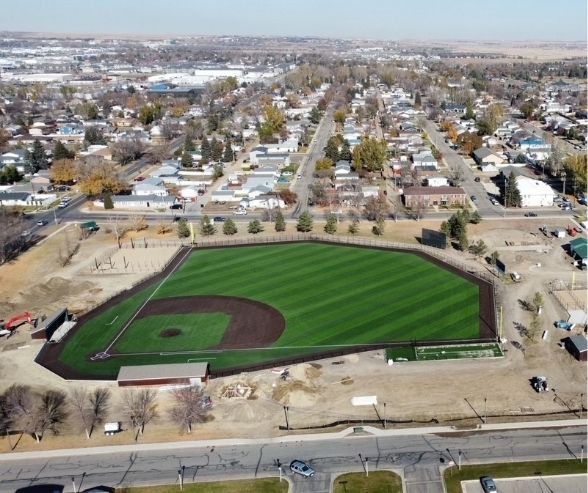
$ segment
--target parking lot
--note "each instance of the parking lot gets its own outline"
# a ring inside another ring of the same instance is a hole
[[[587,493],[587,474],[581,475],[546,476],[508,479],[495,479],[498,491],[501,493]],[[462,481],[463,493],[484,493],[479,480]]]

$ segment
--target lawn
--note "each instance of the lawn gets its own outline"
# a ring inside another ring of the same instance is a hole
[[[522,462],[464,466],[459,471],[457,467],[448,468],[444,473],[444,479],[447,493],[462,493],[461,481],[468,480],[478,479],[483,476],[490,476],[494,478],[508,478],[543,475],[580,474],[586,474],[587,468],[586,462],[581,462],[577,459],[569,459],[565,460],[540,461],[530,462]]]
[[[396,474],[389,471],[373,471],[367,476],[363,473],[353,473],[347,474],[337,477],[333,485],[333,493],[402,493],[402,479]]]
[[[199,350],[209,348],[219,344],[230,321],[230,316],[223,313],[201,313],[192,315],[154,315],[134,321],[119,339],[114,347],[118,353],[128,353],[137,351],[138,349],[142,352],[191,350]],[[178,329],[181,334],[171,337],[165,337],[161,331]],[[136,342],[140,340],[140,346]]]
[[[185,362],[189,359],[209,359],[213,371],[332,350],[344,346],[379,344],[400,341],[470,339],[479,338],[479,286],[414,254],[313,243],[291,244],[203,250],[195,250],[187,261],[155,294],[154,299],[195,295],[219,295],[249,298],[268,304],[281,312],[286,321],[286,330],[271,348],[254,350],[232,350],[214,354],[201,353],[158,356],[134,355],[112,358],[99,363],[87,361],[87,356],[104,350],[133,314],[153,292],[154,286],[142,291],[115,307],[87,322],[65,347],[60,358],[62,362],[87,373],[115,375],[122,364],[136,364]],[[146,352],[148,347],[162,349],[159,324],[154,322],[155,333],[148,335],[143,325],[147,320],[135,322],[131,328],[133,334],[141,332],[143,337],[124,337],[118,342],[117,349],[135,353]],[[221,325],[214,325],[208,340],[212,346],[220,336]],[[187,344],[181,349],[204,348],[205,342],[200,340],[198,347]],[[176,348],[176,340],[168,343]]]
[[[262,478],[264,479],[216,482],[204,483],[184,483],[183,490],[184,493],[287,493],[289,484],[285,481],[280,482],[278,478]],[[176,493],[180,490],[178,484],[173,485],[117,489],[116,493]]]

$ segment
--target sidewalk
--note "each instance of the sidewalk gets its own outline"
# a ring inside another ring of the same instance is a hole
[[[457,428],[449,426],[409,428],[388,430],[378,429],[371,426],[363,426],[361,434],[354,434],[354,427],[333,433],[292,435],[270,438],[248,439],[225,439],[155,443],[137,444],[54,450],[34,452],[21,452],[0,454],[0,461],[36,459],[46,459],[82,455],[86,456],[91,455],[168,450],[186,449],[199,447],[206,448],[225,446],[250,445],[258,445],[276,443],[294,443],[302,441],[325,441],[344,438],[363,438],[367,435],[372,435],[378,437],[405,436],[448,433],[474,433],[484,431],[517,430],[521,429],[574,427],[581,426],[585,428],[588,424],[586,420],[568,420],[529,422],[502,423],[479,425],[475,428]]]

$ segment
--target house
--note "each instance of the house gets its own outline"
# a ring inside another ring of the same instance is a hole
[[[347,175],[352,172],[351,171],[351,166],[349,162],[341,160],[336,163],[334,172],[336,176]]]
[[[171,196],[141,195],[116,195],[111,197],[115,208],[163,208],[168,209],[171,205],[175,203],[175,197]]]
[[[32,194],[25,192],[2,192],[0,195],[0,206],[26,206],[31,204],[32,198]]]
[[[44,191],[51,190],[52,186],[50,178],[50,172],[47,170],[40,170],[31,178],[30,182],[32,186],[33,190],[39,191],[40,190],[46,190]]]
[[[541,181],[522,176],[516,176],[516,184],[521,197],[521,207],[551,207],[554,203],[555,194],[549,185]]]
[[[587,341],[585,336],[581,335],[574,335],[563,340],[566,349],[579,361],[588,361],[588,346]]]
[[[570,253],[573,258],[584,266],[588,265],[588,239],[581,237],[570,241],[569,245]]]
[[[548,146],[546,142],[541,138],[534,136],[519,140],[519,148],[524,151],[531,151],[535,149],[540,149],[544,148]]]
[[[448,186],[449,184],[448,179],[445,177],[430,177],[426,179],[427,185],[429,187],[435,187]]]
[[[377,186],[362,186],[361,189],[361,194],[362,192],[364,198],[367,198],[372,197],[376,198],[379,196],[380,188]]]
[[[269,210],[277,208],[284,208],[285,204],[283,200],[273,195],[264,194],[260,194],[255,198],[247,199],[243,199],[240,203],[241,207],[252,209],[267,209]]]
[[[176,162],[171,162],[175,164],[165,164],[165,161],[162,166],[155,170],[156,171],[151,172],[151,176],[155,178],[171,176],[178,176],[179,166]]]
[[[0,155],[0,170],[5,166],[14,166],[20,173],[24,173],[25,164],[27,159],[27,151],[24,149],[15,149]]]
[[[427,187],[417,186],[415,187],[410,187],[404,190],[404,200],[406,207],[413,209],[420,207],[443,206],[465,206],[467,198],[467,194],[462,188],[445,186],[437,187]]]
[[[504,159],[486,147],[482,147],[474,151],[474,158],[478,165],[488,164],[499,165],[504,164]]]
[[[153,178],[148,178],[143,181],[137,183],[133,186],[132,195],[145,196],[153,195],[160,196],[164,196],[168,195],[168,191],[165,187],[164,182],[161,178],[151,177]]]
[[[224,188],[220,188],[211,193],[211,201],[216,202],[236,202],[240,201],[242,197],[237,196],[234,190],[228,190]]]
[[[412,155],[412,159],[413,163],[411,167],[412,169],[419,168],[422,170],[437,170],[438,164],[436,160],[430,151],[424,151]]]
[[[493,164],[485,164],[480,167],[480,168],[483,173],[494,174],[494,173],[498,173],[498,168]]]

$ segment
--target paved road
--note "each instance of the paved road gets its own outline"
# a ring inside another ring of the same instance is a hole
[[[437,469],[453,460],[457,463],[458,451],[462,450],[462,463],[569,458],[579,453],[582,445],[586,448],[586,427],[568,427],[552,429],[533,429],[410,435],[329,437],[300,441],[260,441],[239,445],[193,446],[189,443],[177,444],[157,444],[148,449],[135,452],[128,446],[124,451],[95,449],[82,453],[78,451],[59,451],[55,454],[41,453],[41,458],[34,459],[12,458],[9,454],[0,455],[0,492],[12,492],[18,488],[49,483],[64,485],[67,492],[73,489],[71,478],[75,478],[78,490],[100,485],[122,487],[150,484],[174,483],[178,481],[178,470],[184,467],[184,481],[249,478],[278,475],[278,460],[287,466],[294,458],[308,461],[317,471],[315,478],[306,480],[299,478],[294,479],[294,491],[327,492],[332,478],[343,472],[364,471],[362,460],[367,458],[369,471],[388,469],[403,471],[407,479],[407,493],[443,492]],[[286,475],[292,479],[292,474],[286,470]]]
[[[304,211],[308,210],[308,201],[309,193],[308,186],[312,183],[316,160],[323,157],[325,147],[329,138],[333,133],[334,128],[333,115],[333,110],[330,106],[326,111],[318,126],[306,155],[298,169],[298,177],[292,189],[298,196],[298,202],[292,214],[292,218],[298,218]]]

